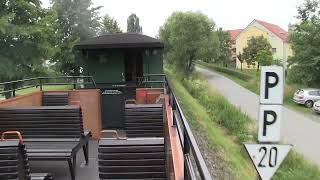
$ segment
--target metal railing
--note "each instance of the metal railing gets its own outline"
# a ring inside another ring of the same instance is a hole
[[[164,89],[166,82],[166,78],[165,74],[144,74],[142,80],[141,84],[146,85],[144,86],[149,86],[153,84],[161,84]]]
[[[163,84],[163,88],[165,88],[166,93],[169,97],[169,102],[172,107],[173,113],[173,123],[177,128],[180,140],[181,146],[183,148],[184,158],[184,172],[185,178],[183,179],[190,180],[197,180],[196,170],[202,180],[213,180],[206,165],[202,155],[197,144],[190,127],[185,116],[173,91],[171,88],[169,83],[166,78],[165,74],[145,74],[145,79],[144,84],[153,83],[159,83]],[[147,81],[149,77],[153,77],[155,76],[159,76],[163,77],[163,81]],[[195,163],[191,162],[193,157]],[[194,164],[197,166],[194,169]]]
[[[57,77],[41,77],[31,78],[13,81],[5,82],[0,83],[0,88],[2,87],[3,90],[0,90],[0,95],[3,94],[10,93],[9,96],[11,97],[15,97],[16,95],[16,91],[26,89],[32,88],[36,87],[37,89],[39,86],[39,90],[42,91],[43,90],[43,86],[58,85],[72,85],[73,89],[77,89],[78,84],[79,85],[90,85],[96,88],[96,84],[92,76],[61,76]],[[64,82],[57,82],[57,80],[64,80]],[[86,82],[86,79],[90,80],[88,81],[90,82]]]

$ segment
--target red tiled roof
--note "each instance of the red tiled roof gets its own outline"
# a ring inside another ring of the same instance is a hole
[[[229,35],[230,33],[231,39],[232,40],[236,40],[236,37],[241,33],[243,29],[237,29],[233,30],[228,30]]]
[[[288,39],[288,32],[284,30],[280,27],[277,25],[269,23],[264,21],[254,19],[256,20],[254,21],[256,21],[263,26],[273,33],[280,38],[285,41],[289,40]]]

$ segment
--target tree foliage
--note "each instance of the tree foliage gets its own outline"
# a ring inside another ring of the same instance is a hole
[[[231,41],[230,36],[228,32],[222,30],[222,28],[219,28],[217,32],[216,32],[218,36],[219,40],[219,52],[218,58],[214,61],[220,63],[221,63],[226,65],[231,63],[231,51],[230,53],[231,45]]]
[[[55,33],[56,45],[56,52],[52,59],[52,61],[56,63],[58,70],[67,75],[79,75],[81,71],[81,62],[79,61],[79,57],[76,52],[73,48],[75,44],[81,40],[85,40],[91,37],[96,36],[98,31],[100,27],[99,19],[97,10],[102,7],[91,8],[92,3],[91,0],[53,0],[53,8],[57,14],[57,32]]]
[[[256,61],[260,64],[258,65],[265,66],[269,66],[273,64],[273,55],[271,51],[269,50],[262,50],[258,51],[256,58]]]
[[[136,33],[142,34],[142,28],[139,23],[139,17],[135,14],[134,13],[130,15],[127,20],[127,32]]]
[[[101,35],[113,33],[122,33],[122,31],[118,23],[115,19],[111,17],[108,14],[104,16],[102,22],[101,32],[100,33]]]
[[[320,78],[319,74],[320,70],[320,14],[319,1],[313,0],[306,0],[302,5],[298,7],[298,14],[299,23],[294,25],[293,31],[290,35],[290,40],[292,48],[294,52],[294,56],[289,59],[290,66],[289,77],[293,82],[309,85],[315,86],[319,86],[320,82]]]
[[[50,15],[49,11],[42,8],[39,0],[25,0],[21,1],[15,0],[2,0],[0,3],[0,80],[5,81],[19,79],[34,74],[41,73],[43,61],[51,55],[52,49],[50,42],[48,40],[54,30],[51,25],[47,23],[48,16]]]
[[[258,69],[260,64],[261,63],[265,63],[263,59],[260,58],[266,56],[264,57],[270,58],[270,56],[267,56],[271,54],[271,59],[272,57],[271,46],[267,39],[265,38],[261,35],[262,36],[252,37],[248,40],[247,45],[248,46],[243,49],[243,57],[248,64],[251,65],[255,65],[255,63],[258,63]],[[259,51],[263,51],[264,52],[261,52]],[[257,55],[259,54],[259,56]]]
[[[160,29],[160,38],[165,45],[165,60],[169,63],[173,64],[182,71],[186,74],[191,73],[194,69],[194,62],[197,60],[205,60],[207,61],[215,58],[218,56],[219,46],[219,38],[215,32],[215,23],[211,20],[205,15],[200,13],[190,12],[175,12],[169,17],[165,23]]]

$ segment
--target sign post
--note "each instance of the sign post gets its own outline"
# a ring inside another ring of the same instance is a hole
[[[280,141],[280,128],[282,117],[282,109],[284,89],[284,78],[283,67],[277,66],[264,66],[261,70],[260,95],[259,121],[258,128],[258,138],[259,144],[253,144],[245,143],[244,145],[259,175],[262,180],[270,180],[282,162],[285,158],[292,147],[292,145],[286,145],[278,144]]]

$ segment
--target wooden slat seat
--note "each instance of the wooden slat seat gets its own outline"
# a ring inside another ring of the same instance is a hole
[[[42,95],[42,106],[63,106],[68,105],[69,98],[69,94],[68,93],[64,93],[48,92],[44,92]]]
[[[128,137],[163,137],[163,108],[162,104],[126,104],[125,113],[125,126],[126,132]]]
[[[8,141],[0,141],[0,154],[4,156],[0,156],[0,179],[3,180],[51,180],[53,179],[50,174],[45,173],[37,174],[31,174],[30,171],[27,154],[25,149],[25,145],[16,140],[12,140]]]
[[[19,131],[22,135],[28,151],[29,160],[40,161],[46,161],[50,160],[55,161],[68,161],[71,177],[74,180],[75,176],[76,154],[82,147],[87,164],[88,162],[88,143],[91,132],[84,132],[81,109],[79,106],[42,106],[40,107],[20,107],[0,108],[0,132],[11,131]],[[10,138],[10,135],[6,137]]]
[[[164,138],[152,137],[154,138],[140,138],[118,139],[100,139],[98,152],[99,176],[101,180],[106,179],[166,179],[165,156]]]

